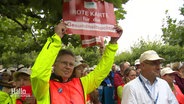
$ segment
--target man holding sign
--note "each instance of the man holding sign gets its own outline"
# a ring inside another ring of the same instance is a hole
[[[117,33],[120,36],[116,37],[111,37],[110,43],[106,47],[101,60],[100,62],[95,69],[95,70],[86,76],[81,78],[72,78],[73,71],[75,66],[75,55],[70,51],[62,49],[62,43],[61,39],[64,35],[66,32],[66,26],[64,23],[60,23],[56,26],[55,30],[55,34],[52,37],[48,39],[45,45],[37,58],[35,63],[33,67],[32,68],[31,81],[32,85],[33,93],[36,98],[38,104],[51,104],[49,103],[56,104],[85,104],[86,102],[87,95],[98,87],[108,74],[114,61],[114,57],[117,49],[118,49],[117,41],[120,37],[122,33],[122,29],[120,27],[116,26],[114,28]],[[52,71],[52,67],[53,69],[53,74]]]

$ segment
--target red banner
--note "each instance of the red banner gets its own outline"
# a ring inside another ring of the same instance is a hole
[[[70,34],[88,35],[91,36],[106,36],[117,37],[118,35],[115,30],[114,27],[114,26],[116,23],[113,4],[107,2],[88,0],[64,0],[63,7],[63,21],[68,24],[67,27],[67,33]]]

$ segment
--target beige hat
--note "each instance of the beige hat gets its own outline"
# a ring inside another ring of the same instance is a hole
[[[160,75],[163,76],[167,74],[177,73],[177,72],[172,70],[172,69],[168,67],[164,67],[166,68],[161,69]]]
[[[3,70],[3,65],[0,65],[0,73],[4,72],[5,70],[4,68]]]
[[[0,65],[0,70],[3,69],[3,65]]]
[[[136,59],[135,62],[134,66],[135,65],[139,65],[140,64],[140,60],[138,59]]]
[[[0,72],[1,73],[5,71],[7,69],[1,69]]]
[[[18,71],[23,68],[25,67],[23,66],[25,65],[22,64],[18,65],[17,70]]]
[[[76,61],[80,61],[80,62],[84,61],[82,57],[79,55],[77,56],[75,56]]]
[[[164,58],[159,57],[157,53],[158,52],[156,52],[153,50],[150,50],[146,51],[143,53],[141,55],[139,59],[140,59],[140,63],[141,63],[146,60],[152,61],[157,60],[164,60]]]
[[[31,70],[27,68],[21,68],[20,70],[15,72],[13,75],[13,76],[15,79],[20,75],[18,74],[24,73],[28,75],[31,75]]]
[[[6,69],[3,69],[5,70],[1,73],[4,74],[9,74],[7,75],[11,76],[11,71]]]
[[[6,70],[15,71],[16,71],[16,68],[12,67],[10,67]]]
[[[85,63],[83,63],[79,61],[76,61],[75,63],[75,67],[81,66],[85,67],[89,66]]]

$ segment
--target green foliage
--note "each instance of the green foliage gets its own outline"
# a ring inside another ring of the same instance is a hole
[[[53,23],[55,24],[59,22],[62,18],[62,6],[63,2],[62,1],[64,0],[31,0],[29,4],[30,8],[33,8],[38,11],[42,11],[44,15],[47,22]]]
[[[184,48],[177,45],[178,46],[173,46],[166,44],[165,45],[158,41],[150,42],[145,42],[144,40],[140,40],[138,44],[136,44],[132,47],[131,48],[131,52],[123,52],[119,55],[117,55],[115,59],[115,63],[119,64],[120,63],[123,61],[128,61],[132,64],[130,65],[134,65],[134,61],[139,58],[142,53],[148,50],[155,50],[159,55],[159,56],[164,58],[166,60],[162,63],[164,63],[164,65],[171,62],[179,61],[183,61],[184,59]]]
[[[169,16],[167,16],[166,20],[166,24],[163,25],[162,29],[163,33],[162,37],[164,42],[164,44],[161,42],[156,41],[152,42],[147,42],[143,40],[141,40],[132,47],[130,52],[122,52],[121,54],[117,55],[115,59],[115,63],[118,64],[122,62],[123,61],[128,61],[132,64],[130,65],[134,65],[134,61],[139,58],[141,54],[145,51],[150,50],[155,50],[161,57],[165,58],[164,65],[171,62],[179,61],[183,61],[184,59],[184,38],[184,20],[179,21],[178,23],[176,19],[169,18],[171,17]],[[184,16],[184,8],[183,6],[180,10],[182,15]],[[166,11],[166,15],[167,13],[169,11]]]
[[[123,4],[122,0],[104,0],[111,3],[113,3],[115,8],[121,8],[122,2]]]
[[[96,46],[84,48],[80,47],[73,47],[71,44],[65,47],[65,48],[70,50],[76,54],[74,55],[78,55],[82,56],[85,61],[85,63],[87,63],[91,68],[94,64],[95,66],[99,61],[101,56],[100,55],[99,48]]]
[[[165,59],[165,63],[167,63],[179,61],[183,61],[184,59],[184,54],[183,56],[184,52],[184,48],[177,45],[177,46],[164,45],[164,47],[163,45],[160,51],[159,51],[166,60]]]
[[[179,22],[178,24],[176,19],[169,18],[171,17],[169,16],[167,16],[166,21],[167,24],[165,26],[164,24],[162,28],[163,34],[163,40],[165,43],[173,46],[178,45],[182,47],[184,46],[184,20],[179,21]],[[167,15],[167,10],[166,13]]]
[[[123,52],[115,57],[115,64],[119,65],[121,62],[126,62],[127,61],[132,62],[130,61],[132,57],[131,55],[132,55],[130,52],[126,51],[127,52]]]
[[[24,53],[22,54],[16,53],[9,51],[5,53],[3,53],[2,58],[3,62],[4,60],[4,65],[8,67],[13,66],[18,66],[20,64],[24,63],[24,65],[28,67],[34,64],[32,63],[34,62],[36,57],[38,53],[34,51],[32,51],[28,53]],[[7,57],[8,56],[10,57]]]
[[[124,15],[125,13],[126,15],[126,11],[122,8],[119,8],[115,10],[116,20],[123,20],[125,18]]]
[[[184,16],[184,5],[183,3],[183,7],[180,8],[181,14],[182,15]]]

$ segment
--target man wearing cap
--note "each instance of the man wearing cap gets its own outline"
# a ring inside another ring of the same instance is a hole
[[[37,58],[32,68],[31,81],[33,92],[38,104],[85,104],[86,102],[87,94],[88,94],[97,88],[110,71],[112,64],[113,64],[115,55],[118,48],[117,41],[120,37],[111,37],[111,39],[109,45],[107,45],[101,60],[93,72],[90,73],[86,76],[79,78],[71,78],[73,71],[74,73],[75,61],[75,56],[71,51],[62,49],[62,43],[61,39],[66,33],[66,26],[67,25],[62,22],[55,27],[55,34],[47,40],[46,44],[45,44]],[[122,32],[121,28],[115,25],[115,29],[118,35],[121,36]],[[54,77],[51,77],[52,68],[53,66],[53,71]]]
[[[121,104],[178,104],[178,102],[171,89],[166,81],[160,78],[159,79],[160,73],[161,61],[165,60],[159,56],[154,50],[148,50],[141,54],[140,59],[139,57],[140,61],[141,74],[136,78],[128,83],[124,86],[122,99]]]
[[[160,76],[161,74],[161,78],[167,81],[169,85],[177,99],[179,103],[180,104],[184,104],[184,96],[181,91],[179,87],[177,87],[179,86],[174,83],[175,81],[175,74],[179,74],[175,71],[173,71],[170,67],[166,67],[162,69],[161,68]]]

